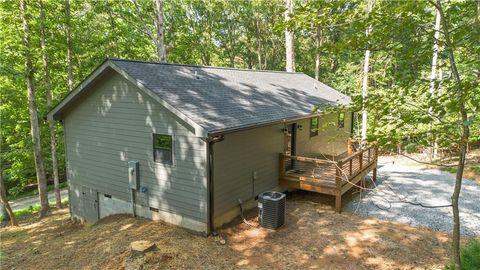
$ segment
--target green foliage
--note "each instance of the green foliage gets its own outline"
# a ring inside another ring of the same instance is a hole
[[[34,189],[25,193],[19,186],[14,186],[16,187],[12,187],[9,191],[9,196],[6,197],[9,201],[31,196],[38,195],[38,189]],[[59,188],[62,189],[67,187],[68,186],[67,182],[62,182],[60,183],[59,184]],[[47,186],[47,191],[49,191],[49,192],[54,190],[54,186],[53,184]]]
[[[408,143],[405,147],[405,151],[408,153],[415,153],[417,150],[417,145],[418,147],[417,143],[411,142],[412,143]]]
[[[480,176],[480,165],[476,165],[478,166],[472,166],[471,169],[474,173]]]
[[[461,256],[462,268],[465,270],[476,270],[480,269],[480,239],[474,239],[470,241],[465,245],[465,246],[461,248],[461,253],[460,251]],[[454,264],[453,262],[446,266],[445,267],[446,270],[453,270],[455,269]]]

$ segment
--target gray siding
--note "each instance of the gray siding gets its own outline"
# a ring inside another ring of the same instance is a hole
[[[224,140],[215,144],[214,145],[214,215],[217,216],[238,205],[238,199],[245,201],[252,198],[262,192],[275,187],[278,185],[278,161],[279,155],[283,150],[284,138],[283,125],[269,126],[225,135]],[[257,179],[253,182],[253,172],[257,171]]]
[[[95,87],[93,92],[78,102],[72,111],[68,112],[65,118],[65,136],[68,179],[74,184],[94,188],[99,192],[109,194],[118,199],[130,201],[130,191],[128,185],[127,161],[137,159],[140,163],[140,185],[148,188],[148,194],[139,194],[140,202],[160,210],[177,214],[205,222],[207,205],[206,180],[206,144],[203,139],[197,137],[173,115],[145,93],[119,75],[113,73]],[[153,162],[153,133],[173,135],[174,147],[174,165],[166,165]]]
[[[253,198],[261,192],[272,189],[278,186],[279,154],[284,151],[285,136],[283,132],[284,124],[278,124],[225,135],[224,140],[214,144],[214,215],[218,216],[232,208],[238,206],[238,199],[245,201]],[[345,153],[347,149],[347,140],[350,135],[350,114],[346,113],[344,128],[337,128],[338,114],[331,114],[320,117],[320,127],[318,136],[310,138],[310,120],[306,119],[296,122],[303,127],[297,131],[297,155],[311,157],[322,157],[321,153],[336,156]],[[257,171],[257,180],[253,180],[253,171]]]

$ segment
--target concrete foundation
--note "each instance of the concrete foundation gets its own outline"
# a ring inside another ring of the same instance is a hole
[[[84,202],[89,202],[91,201],[84,197],[82,190],[86,187],[75,187],[71,186],[70,194],[71,212],[72,217],[89,223],[97,221],[99,219],[116,214],[133,214],[133,207],[131,201],[126,201],[116,198],[111,195],[97,192],[97,201],[92,206],[87,216]],[[149,207],[144,205],[136,204],[135,209],[136,215],[145,218],[157,221],[161,221],[182,227],[192,231],[204,234],[207,232],[207,224],[181,215]],[[97,215],[91,214],[98,210]]]

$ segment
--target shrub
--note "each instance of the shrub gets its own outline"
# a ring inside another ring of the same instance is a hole
[[[472,166],[471,170],[475,172],[473,173],[480,175],[480,165],[476,165],[478,166]]]
[[[408,143],[405,147],[405,151],[410,154],[413,153],[415,153],[417,150],[417,144],[415,143]]]
[[[471,240],[468,244],[461,248],[461,258],[462,266],[464,270],[476,270],[480,269],[480,239],[473,239],[475,240]],[[444,268],[447,270],[453,270],[455,269],[454,264],[452,261],[451,263]]]

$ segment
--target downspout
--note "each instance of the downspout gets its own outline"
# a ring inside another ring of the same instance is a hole
[[[208,168],[207,172],[208,176],[207,184],[208,200],[207,227],[207,235],[215,235],[217,234],[215,230],[214,223],[214,164],[213,147],[214,143],[223,141],[224,137],[223,135],[219,136],[210,137],[207,139],[208,145],[207,150],[208,164]]]

